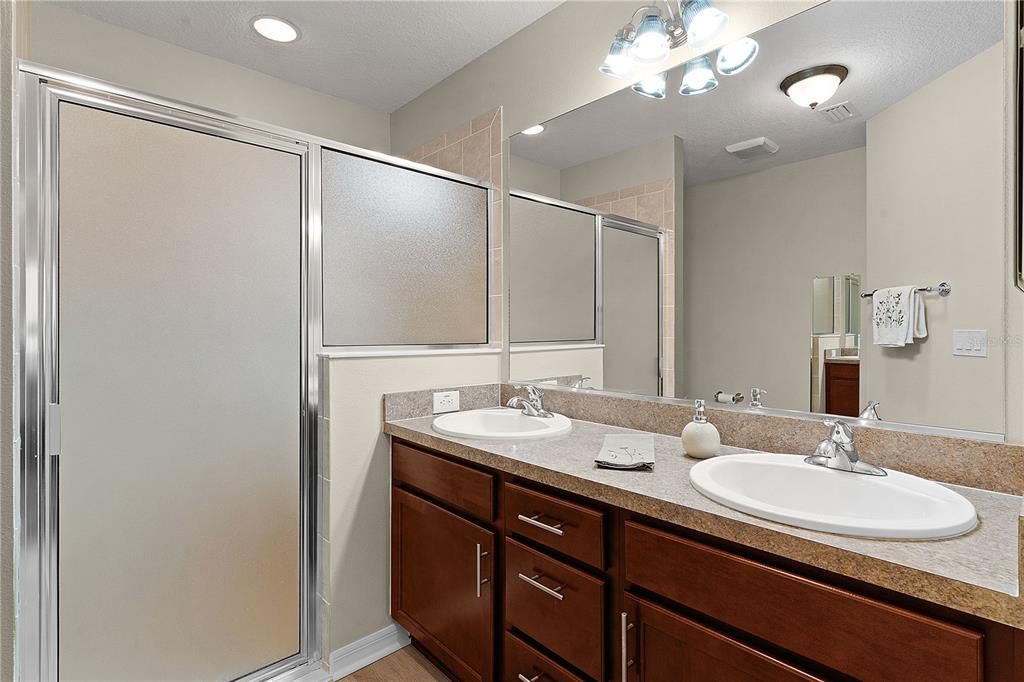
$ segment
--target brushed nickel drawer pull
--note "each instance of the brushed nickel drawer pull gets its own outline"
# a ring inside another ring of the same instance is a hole
[[[482,558],[488,556],[488,551],[481,551],[481,545],[476,543],[476,597],[480,598],[482,593],[481,590],[481,586],[489,581],[489,578],[481,578],[481,568]]]
[[[563,536],[565,532],[561,529],[565,522],[560,522],[554,525],[550,525],[537,520],[543,516],[542,514],[536,514],[532,516],[527,516],[523,514],[519,514],[517,517],[519,520],[559,536]]]
[[[550,588],[540,583],[537,579],[545,575],[542,573],[538,573],[531,577],[520,572],[517,577],[530,585],[561,601],[565,599],[564,594],[560,593],[565,585],[559,585],[553,588]]]
[[[519,682],[536,682],[545,676],[543,672],[542,672],[531,678],[527,678],[526,676],[521,673],[517,675]]]
[[[627,659],[628,651],[627,653],[628,645],[627,634],[629,630],[633,629],[633,625],[628,623],[628,616],[626,612],[621,612],[621,682],[627,682],[627,670],[635,661]]]

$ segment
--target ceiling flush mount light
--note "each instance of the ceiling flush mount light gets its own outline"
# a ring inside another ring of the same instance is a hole
[[[664,99],[666,95],[666,73],[646,75],[642,80],[636,83],[632,87],[633,91],[644,96],[654,99]]]
[[[260,35],[267,39],[275,42],[286,43],[294,42],[299,36],[299,31],[293,24],[281,18],[270,16],[259,16],[254,18],[251,22],[253,29]]]
[[[799,106],[814,109],[830,99],[836,92],[839,86],[846,78],[849,72],[846,66],[831,64],[808,68],[787,76],[780,84],[780,89]]]
[[[738,74],[752,64],[758,54],[759,48],[758,42],[749,37],[745,37],[721,47],[718,53],[716,64],[717,70],[721,75],[729,76]]]
[[[544,131],[544,126],[539,124],[527,128],[522,131],[521,130],[522,134],[529,135],[529,136],[536,135]]]
[[[682,23],[691,45],[698,46],[705,44],[721,33],[729,23],[730,18],[726,13],[712,6],[709,0],[688,0],[682,7]]]
[[[629,48],[629,56],[636,65],[644,67],[657,66],[666,60],[670,52],[669,38],[666,28],[666,23],[659,10],[655,8],[645,8],[646,13],[636,30],[636,33]]]
[[[683,77],[679,93],[685,96],[701,94],[711,91],[719,85],[712,70],[709,58],[705,55],[692,60],[685,64]]]

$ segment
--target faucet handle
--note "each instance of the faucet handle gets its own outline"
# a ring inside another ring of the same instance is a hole
[[[544,392],[537,388],[531,384],[527,384],[526,388],[529,399],[536,401],[543,399]]]
[[[854,441],[854,436],[851,427],[845,422],[841,420],[827,420],[823,423],[832,429],[829,439],[833,442],[842,445],[851,445]]]

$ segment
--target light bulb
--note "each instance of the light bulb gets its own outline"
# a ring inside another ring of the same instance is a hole
[[[544,126],[539,124],[526,128],[521,133],[530,136],[536,135],[544,131]]]
[[[261,16],[253,19],[251,23],[254,30],[262,36],[275,42],[287,43],[295,41],[299,35],[298,29],[290,23],[277,17],[267,16]]]
[[[718,53],[716,63],[717,69],[720,74],[727,76],[738,74],[748,67],[755,59],[759,50],[759,45],[753,38],[745,37],[721,47]]]
[[[705,55],[685,63],[683,79],[679,91],[680,95],[696,95],[711,91],[719,85],[712,70],[709,58]]]
[[[632,73],[633,66],[629,56],[629,50],[630,42],[621,37],[616,37],[613,41],[606,57],[604,61],[599,68],[600,72],[606,75],[618,78],[628,79]]]
[[[649,74],[632,86],[633,91],[644,96],[655,99],[664,99],[666,95],[666,73]]]
[[[662,63],[668,56],[670,51],[669,40],[664,19],[658,14],[648,14],[641,21],[628,52],[631,59],[636,65],[644,67],[656,66]]]
[[[691,46],[698,46],[711,40],[717,35],[728,25],[730,18],[726,13],[712,6],[708,0],[688,0],[683,7],[683,24],[687,34],[687,40]]]

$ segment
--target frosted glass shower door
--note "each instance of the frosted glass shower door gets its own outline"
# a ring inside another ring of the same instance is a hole
[[[298,653],[301,635],[300,392],[302,372],[302,155],[62,101],[58,116],[59,144],[58,386],[62,420],[58,514],[59,676],[67,680],[231,680]]]

